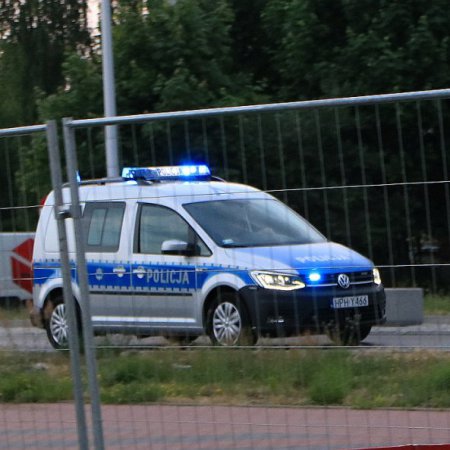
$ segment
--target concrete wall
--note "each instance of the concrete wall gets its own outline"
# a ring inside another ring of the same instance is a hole
[[[423,288],[386,288],[386,325],[414,325],[423,323],[424,316],[423,309]]]

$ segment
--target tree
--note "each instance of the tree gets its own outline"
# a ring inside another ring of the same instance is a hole
[[[447,88],[450,80],[450,40],[447,33],[450,23],[450,4],[444,0],[429,2],[422,0],[395,2],[384,0],[270,0],[263,12],[264,29],[274,38],[268,48],[271,64],[277,71],[272,79],[278,100],[291,100],[340,97],[443,88]],[[448,135],[439,122],[437,105],[380,106],[378,120],[374,108],[346,109],[333,112],[340,116],[338,127],[332,110],[316,112],[320,122],[320,146],[315,137],[314,114],[304,117],[304,144],[304,161],[308,161],[307,187],[318,181],[323,185],[334,186],[432,180],[441,180],[449,167],[442,167],[440,134],[447,140]],[[328,236],[346,242],[352,235],[352,245],[364,251],[368,244],[363,241],[370,231],[364,227],[366,212],[371,212],[372,253],[377,260],[389,264],[388,245],[393,248],[395,263],[407,264],[415,262],[411,243],[430,231],[424,204],[429,203],[431,211],[446,203],[444,190],[436,187],[406,187],[370,190],[370,201],[363,202],[364,191],[342,189],[323,194],[323,199],[312,191],[309,211],[313,222],[326,231]],[[433,235],[446,249],[450,238],[445,217],[440,214],[432,217]],[[295,137],[284,134],[284,143],[287,159],[293,159],[296,154]],[[295,183],[295,170],[289,167],[286,176],[288,183]],[[448,111],[448,105],[442,104],[443,111]],[[354,121],[359,113],[358,126]]]
[[[0,63],[1,73],[0,98],[15,97],[14,113],[9,116],[9,102],[1,108],[0,125],[16,125],[35,122],[37,116],[36,103],[36,89],[47,95],[52,93],[65,82],[62,71],[62,65],[66,51],[76,51],[83,53],[89,50],[90,37],[86,20],[87,3],[74,0],[51,0],[47,1],[35,0],[0,0]]]
[[[118,2],[113,14],[114,24],[113,28],[117,107],[120,115],[239,104],[258,103],[268,98],[261,96],[259,86],[253,86],[250,76],[233,65],[231,26],[233,22],[233,14],[226,0],[211,2],[207,0],[186,0],[175,2],[153,0],[148,2],[124,1]],[[63,67],[64,85],[59,87],[56,93],[49,95],[41,93],[38,103],[41,120],[65,117],[83,118],[102,115],[101,61],[96,52],[88,54],[72,54],[67,57]],[[121,130],[121,150],[124,162],[148,161],[149,128],[140,129],[132,138],[130,129],[124,126]],[[80,160],[94,167],[82,167],[82,173],[104,176],[102,137],[94,132],[89,139],[81,138],[79,149]],[[174,148],[186,151],[184,131],[181,127],[173,130]],[[166,142],[165,128],[157,127],[152,129],[155,142],[160,139]],[[34,181],[30,178],[26,184],[32,189]],[[178,161],[180,156],[176,149],[173,158]]]
[[[122,0],[115,2],[113,31],[118,114],[129,114],[372,94],[448,87],[450,75],[450,3],[446,0],[407,0],[400,2],[381,0]],[[207,157],[226,177],[268,188],[301,188],[336,186],[334,191],[304,190],[298,194],[285,191],[281,194],[330,236],[386,260],[389,226],[393,250],[398,261],[410,263],[408,241],[428,228],[421,203],[422,193],[408,187],[409,203],[402,200],[405,192],[399,189],[370,191],[370,202],[367,191],[347,190],[344,186],[350,184],[401,182],[405,180],[442,179],[449,169],[441,167],[443,142],[450,138],[439,120],[434,103],[419,110],[414,106],[388,105],[377,109],[369,107],[293,112],[283,114],[157,123],[143,127],[120,127],[122,163],[178,162],[183,158]],[[31,79],[28,72],[44,73],[38,64],[26,69],[35,56],[30,56],[21,42],[31,45],[12,25],[16,23],[37,41],[53,23],[42,1],[32,0],[20,9],[23,1],[11,1],[1,3],[8,6],[0,54],[0,122],[22,120],[28,110],[34,117],[37,100],[41,120],[66,116],[81,118],[102,115],[101,64],[97,45],[75,51],[75,45],[52,77]],[[89,175],[104,176],[102,136],[93,133],[77,139],[81,168]],[[389,208],[389,202],[396,204],[388,224],[384,215],[374,213],[370,231],[365,217],[378,207]],[[446,217],[439,217],[433,225],[439,239],[447,233]],[[433,205],[444,202],[444,192],[430,189]],[[68,12],[83,23],[84,17],[73,1],[64,0],[74,8]],[[29,164],[36,162],[36,146],[29,149]],[[25,10],[37,15],[32,23],[26,20]],[[72,38],[83,47],[82,26],[79,34]],[[46,49],[58,44],[51,39],[40,49]],[[24,185],[33,190],[35,181],[30,177]],[[66,23],[60,36],[69,36]],[[444,101],[440,106],[445,112],[448,107]]]
[[[384,0],[270,0],[263,14],[264,30],[274,38],[268,50],[273,66],[277,69],[280,98],[291,99],[352,96],[447,87],[449,81],[450,45],[448,30],[450,23],[450,3],[445,0],[438,0],[431,3],[425,0],[410,0],[399,2]]]

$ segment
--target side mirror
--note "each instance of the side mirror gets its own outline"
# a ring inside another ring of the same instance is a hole
[[[161,246],[161,250],[162,254],[171,255],[176,255],[191,256],[195,255],[195,246],[184,241],[178,240],[165,240]]]

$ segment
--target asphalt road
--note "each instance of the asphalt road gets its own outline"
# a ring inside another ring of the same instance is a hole
[[[431,316],[425,317],[424,324],[408,326],[390,326],[374,327],[371,333],[362,343],[361,348],[396,348],[404,350],[422,348],[438,349],[444,351],[450,350],[450,318],[446,316]],[[0,326],[0,349],[12,349],[26,351],[52,351],[52,348],[48,342],[45,331],[30,326],[27,321],[11,322],[5,326]],[[308,336],[299,338],[277,339],[259,339],[258,346],[329,346],[333,345],[326,336]],[[121,336],[114,336],[106,338],[97,338],[97,345],[109,345],[141,347],[169,345],[166,340],[158,337],[143,339]],[[193,345],[208,345],[209,339],[202,337],[195,341]]]
[[[414,348],[426,348],[439,349],[445,351],[450,349],[450,318],[446,316],[429,316],[425,318],[423,323],[419,325],[415,325],[398,327],[390,326],[377,327],[373,329],[371,333],[362,344],[365,346],[398,347],[403,349]]]

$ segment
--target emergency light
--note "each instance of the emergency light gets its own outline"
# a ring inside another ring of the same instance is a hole
[[[172,166],[150,167],[125,167],[122,171],[122,178],[126,180],[164,181],[183,180],[209,180],[211,175],[209,167],[205,165],[184,165],[182,166]]]
[[[312,272],[308,275],[308,279],[312,282],[318,282],[321,278],[321,277],[320,273],[316,272]]]

